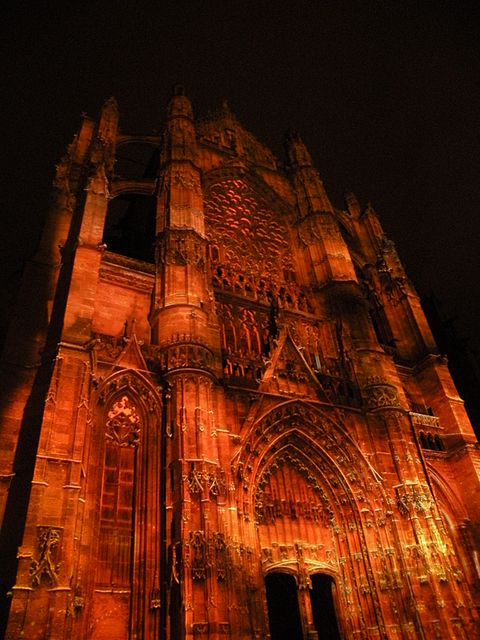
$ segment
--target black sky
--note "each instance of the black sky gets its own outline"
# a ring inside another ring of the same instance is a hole
[[[408,0],[306,1],[159,0],[155,2],[21,2],[17,0],[3,15],[3,86],[2,223],[3,227],[2,274],[12,274],[33,250],[47,207],[54,166],[78,128],[82,110],[95,117],[104,99],[114,94],[120,105],[122,131],[147,133],[161,128],[172,84],[183,83],[199,117],[227,98],[239,121],[280,156],[284,131],[293,126],[306,142],[335,205],[343,207],[343,192],[353,190],[363,204],[373,203],[419,291],[440,297],[446,314],[458,318],[458,326],[480,344],[479,238],[480,194],[480,57],[478,16],[461,1],[412,2]],[[14,277],[8,276],[7,298],[17,285]]]

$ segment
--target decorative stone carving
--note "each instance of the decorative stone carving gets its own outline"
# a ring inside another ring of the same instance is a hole
[[[102,362],[115,362],[125,347],[125,339],[99,334],[94,334],[93,337],[88,346],[93,350],[97,359]]]
[[[37,560],[32,560],[30,568],[30,575],[33,586],[40,586],[43,578],[51,585],[55,585],[57,582],[60,565],[57,561],[58,546],[60,542],[61,533],[61,529],[53,527],[39,526],[37,529],[38,551],[39,556]]]
[[[362,391],[365,398],[365,403],[368,409],[372,411],[390,408],[396,409],[400,409],[402,408],[396,388],[386,381],[381,381],[379,380],[363,387]]]
[[[204,531],[198,530],[190,532],[190,541],[189,541],[192,552],[191,563],[192,579],[200,581],[206,579],[207,564],[206,543]]]
[[[199,193],[200,191],[198,180],[198,174],[192,171],[176,169],[172,176],[172,186],[178,186]]]
[[[107,415],[106,430],[106,437],[110,440],[122,447],[134,447],[138,445],[140,441],[140,418],[134,405],[128,396],[124,395],[118,401],[114,403]]]
[[[193,634],[197,636],[200,635],[207,634],[209,625],[208,626],[208,622],[198,622],[193,624]]]
[[[396,487],[397,501],[397,508],[402,516],[407,516],[413,513],[425,514],[432,507],[433,499],[430,493],[418,485],[401,485]]]
[[[173,230],[165,231],[158,237],[157,246],[157,252],[160,263],[172,265],[193,265],[203,271],[205,264],[206,247],[205,240],[201,239],[198,234],[189,229],[183,229],[177,228]],[[181,208],[177,203],[176,208]]]
[[[160,589],[156,587],[151,590],[150,597],[150,608],[151,610],[160,609],[161,606]]]
[[[303,559],[302,553],[297,550],[298,562],[297,585],[299,590],[312,589],[312,583],[311,578],[308,572],[308,569]]]
[[[152,266],[140,261],[133,261],[140,263],[139,267],[135,267],[134,271],[129,268],[125,268],[115,260],[115,264],[110,264],[110,257],[107,262],[106,258],[102,263],[99,274],[101,281],[120,285],[127,288],[146,293],[152,293],[154,282],[154,277],[147,272],[143,265]],[[108,254],[109,257],[113,254]]]
[[[109,194],[109,183],[105,173],[105,167],[103,163],[99,163],[93,170],[87,181],[86,191],[91,193],[95,195],[99,195],[103,196],[108,200]]]
[[[422,414],[414,412],[409,412],[413,424],[420,427],[434,428],[436,429],[440,427],[440,422],[438,417],[426,414]]]
[[[228,555],[228,551],[224,536],[223,534],[219,533],[213,533],[213,541],[215,553],[215,562],[217,574],[217,580],[220,582],[225,582],[227,575],[227,569],[229,568]]]
[[[81,587],[77,584],[69,600],[68,607],[65,615],[74,617],[81,614],[84,608],[85,604],[85,599]]]
[[[301,242],[304,246],[309,246],[317,242],[321,241],[322,238],[321,227],[318,223],[318,216],[307,216],[298,226],[298,235]]]
[[[131,373],[125,373],[121,375],[110,378],[101,386],[99,394],[99,399],[103,402],[117,392],[121,390],[124,391],[130,390],[144,402],[148,411],[153,412],[159,407],[160,399],[159,395],[157,395],[143,382],[141,378]],[[156,386],[155,391],[158,394],[162,390]]]
[[[211,350],[201,344],[196,344],[192,336],[178,335],[171,342],[157,346],[149,345],[143,350],[149,366],[152,370],[164,373],[174,370],[187,368],[213,371],[215,368],[215,359]]]
[[[273,522],[278,518],[289,518],[294,519],[301,517],[321,523],[326,527],[333,521],[334,513],[324,492],[317,481],[315,470],[309,469],[307,460],[299,458],[292,450],[275,457],[263,472],[260,478],[255,498],[255,515],[257,523],[264,523]],[[297,496],[288,498],[266,490],[271,480],[284,464],[288,468],[295,469],[304,479],[313,492],[310,496],[304,491],[304,497]]]
[[[276,275],[284,269],[294,271],[291,256],[288,249],[289,245],[287,228],[281,222],[281,217],[271,207],[267,200],[244,179],[239,176],[235,178],[224,178],[210,186],[205,214],[207,239],[223,245],[223,262],[229,265],[233,270],[243,274],[258,273],[265,277]]]
[[[73,613],[77,614],[81,613],[84,608],[85,604],[85,599],[81,588],[78,584],[74,590],[72,605]]]
[[[226,635],[229,635],[230,633],[230,623],[228,622],[219,622],[218,625],[219,629],[219,633]]]
[[[191,463],[191,468],[185,478],[188,484],[189,491],[192,497],[208,494],[212,500],[219,495],[226,495],[226,486],[225,475],[223,470],[213,465],[208,465],[203,462],[200,468],[193,463]]]

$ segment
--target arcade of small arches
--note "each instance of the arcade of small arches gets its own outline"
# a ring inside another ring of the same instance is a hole
[[[419,437],[422,448],[429,450],[434,451],[444,452],[446,449],[445,445],[441,437],[437,434],[433,434],[430,432],[419,431]]]

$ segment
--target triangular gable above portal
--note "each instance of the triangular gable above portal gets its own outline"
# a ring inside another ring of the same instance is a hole
[[[325,402],[329,402],[328,398],[316,376],[287,330],[281,334],[276,348],[266,369],[259,387],[260,393],[271,393],[289,396],[320,399]]]
[[[128,340],[124,348],[114,363],[114,367],[119,367],[123,369],[130,369],[146,371],[148,367],[141,351],[140,344],[134,332],[133,334]]]

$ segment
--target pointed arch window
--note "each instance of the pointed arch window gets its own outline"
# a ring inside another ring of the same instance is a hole
[[[134,485],[137,447],[140,436],[140,418],[136,406],[126,394],[113,402],[107,414],[105,437],[106,439],[100,510],[99,555],[96,570],[96,584],[106,587],[117,588],[130,588],[132,546],[134,522]]]

